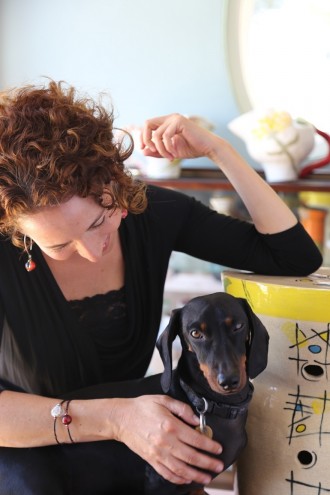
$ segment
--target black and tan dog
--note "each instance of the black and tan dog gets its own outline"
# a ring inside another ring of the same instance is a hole
[[[266,329],[245,300],[223,293],[217,293],[194,298],[183,307],[173,311],[168,325],[158,340],[157,345],[165,368],[161,380],[164,393],[190,404],[201,419],[201,428],[205,434],[212,435],[223,447],[223,451],[218,457],[223,461],[225,469],[234,463],[247,441],[245,427],[249,402],[252,398],[253,388],[250,380],[263,371],[267,364],[268,344],[269,337]],[[182,486],[170,484],[150,469],[146,489],[147,494],[178,494],[183,493],[200,494],[205,493],[202,486],[195,484]],[[181,341],[182,351],[177,368],[172,372],[172,343],[178,335]]]

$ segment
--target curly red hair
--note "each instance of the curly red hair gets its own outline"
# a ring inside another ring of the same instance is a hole
[[[15,245],[22,246],[22,235],[19,231],[18,222],[22,216],[33,213],[42,207],[55,205],[68,200],[75,195],[82,197],[93,196],[101,205],[103,192],[110,198],[110,203],[103,206],[112,208],[119,207],[128,209],[132,213],[142,213],[146,207],[145,184],[132,178],[131,174],[124,168],[124,162],[133,152],[133,141],[128,133],[129,145],[115,139],[113,109],[109,111],[89,97],[79,97],[74,87],[52,81],[43,87],[29,86],[14,89],[0,93],[0,232],[11,237]]]

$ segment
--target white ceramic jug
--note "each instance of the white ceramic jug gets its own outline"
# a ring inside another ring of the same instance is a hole
[[[292,181],[307,175],[313,170],[326,165],[330,163],[330,136],[326,133],[318,130],[310,123],[301,119],[293,119],[288,112],[272,110],[251,111],[241,115],[228,124],[228,128],[245,142],[248,152],[252,158],[262,165],[267,182],[274,182]],[[301,167],[302,162],[306,159],[313,149],[315,144],[315,133],[320,135],[326,140],[329,149],[327,155],[322,159]]]

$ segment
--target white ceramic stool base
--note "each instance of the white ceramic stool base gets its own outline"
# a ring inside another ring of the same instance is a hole
[[[286,277],[265,277],[232,272],[225,272],[223,276],[225,291],[237,297],[245,297],[270,333],[270,344],[268,365],[265,371],[254,380],[255,392],[250,406],[247,426],[248,444],[237,463],[237,474],[239,495],[324,495],[330,493],[330,390],[329,385],[330,363],[330,286],[315,286],[312,280]]]

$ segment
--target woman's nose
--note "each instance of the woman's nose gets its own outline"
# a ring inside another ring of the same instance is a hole
[[[87,241],[79,241],[76,245],[76,250],[79,255],[84,258],[92,262],[96,262],[99,261],[102,256],[103,245],[100,241],[98,242],[94,241],[94,242],[90,240],[89,242]]]

